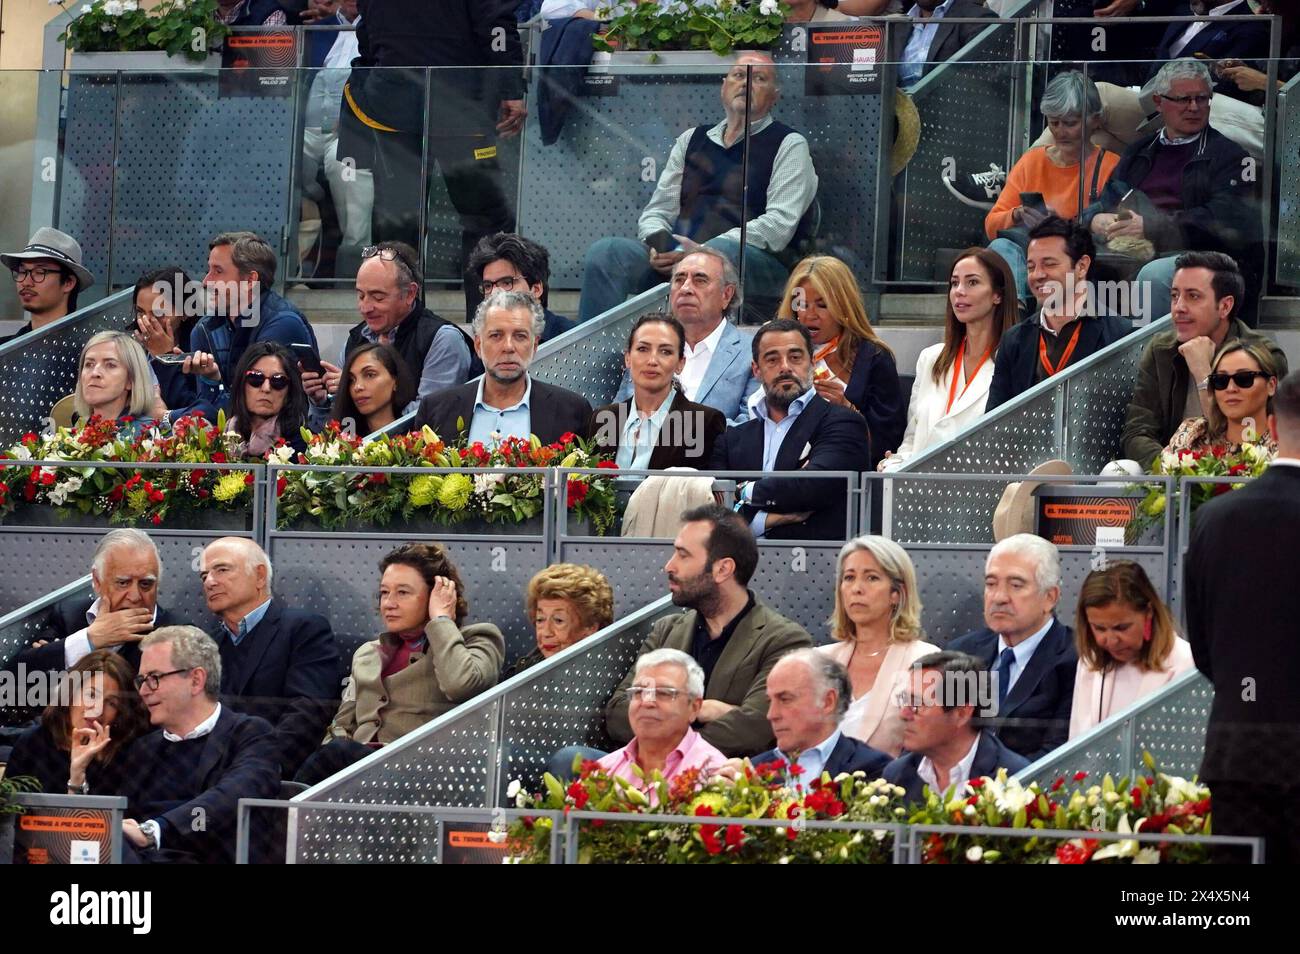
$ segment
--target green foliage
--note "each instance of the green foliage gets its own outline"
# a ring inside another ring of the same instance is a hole
[[[79,7],[80,13],[59,38],[72,50],[83,53],[160,51],[172,56],[181,55],[196,61],[203,60],[218,47],[230,31],[216,19],[217,0],[166,0],[149,12],[140,9],[139,0],[95,0]]]
[[[605,33],[593,35],[593,45],[600,51],[711,51],[720,56],[730,56],[737,48],[754,49],[769,49],[779,40],[790,6],[778,2],[772,12],[764,13],[759,3],[743,5],[735,0],[719,0],[716,6],[697,0],[681,0],[683,9],[675,12],[665,12],[656,3],[638,3],[616,16],[611,16],[611,8],[603,8],[598,14],[609,21]]]

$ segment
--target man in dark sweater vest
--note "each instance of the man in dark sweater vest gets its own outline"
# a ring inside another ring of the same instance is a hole
[[[682,133],[675,142],[652,197],[639,219],[636,240],[616,236],[599,240],[587,251],[578,321],[586,321],[622,303],[628,297],[667,280],[675,264],[698,244],[707,244],[728,256],[739,268],[741,228],[745,224],[745,284],[748,297],[779,298],[791,264],[808,249],[812,234],[809,212],[816,197],[818,181],[805,137],[769,116],[779,96],[777,70],[767,54],[744,53],[724,79],[720,95],[727,118],[713,127],[699,126]]]
[[[124,755],[125,787],[120,793],[128,798],[127,816],[122,823],[127,861],[229,863],[234,861],[238,801],[242,798],[271,798],[277,794],[280,776],[272,730],[264,720],[234,712],[217,701],[222,666],[216,644],[195,626],[169,626],[153,631],[142,643],[140,693],[156,731],[136,739]]]

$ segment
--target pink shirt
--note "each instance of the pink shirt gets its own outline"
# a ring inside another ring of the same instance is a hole
[[[688,728],[678,745],[667,756],[662,774],[665,780],[670,782],[681,772],[696,768],[707,769],[720,767],[726,760],[726,756],[708,742],[695,730]],[[647,790],[649,782],[638,777],[633,770],[637,755],[637,742],[635,738],[624,747],[606,755],[598,761],[600,768],[608,774],[621,777],[643,791]]]

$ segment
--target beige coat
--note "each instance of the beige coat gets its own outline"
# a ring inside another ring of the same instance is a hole
[[[1104,673],[1088,668],[1081,659],[1077,665],[1069,730],[1070,740],[1083,734],[1105,720],[1165,686],[1194,665],[1190,644],[1182,638],[1177,638],[1162,670],[1144,671],[1134,663],[1129,663]]]
[[[411,655],[409,666],[385,679],[381,678],[383,659],[380,649],[381,641],[395,642],[395,638],[386,634],[361,646],[354,654],[350,676],[343,693],[343,700],[325,739],[349,738],[362,743],[390,743],[496,684],[504,659],[504,639],[496,625],[478,622],[459,630],[451,620],[439,619],[427,624],[428,651]]]
[[[937,646],[920,640],[906,642],[891,642],[875,679],[865,711],[851,726],[847,722],[840,727],[844,733],[896,758],[902,751],[903,724],[896,697],[909,668],[917,659],[940,650]],[[846,667],[854,646],[852,642],[846,641],[818,647],[819,651],[827,654]]]

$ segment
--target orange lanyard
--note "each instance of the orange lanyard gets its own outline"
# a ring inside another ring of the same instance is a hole
[[[813,359],[814,364],[824,359],[826,355],[837,350],[840,339],[838,335],[836,338],[829,342],[814,354]]]
[[[1047,355],[1047,349],[1045,340],[1040,329],[1039,349],[1040,361],[1048,376],[1054,375],[1066,366],[1077,344],[1083,321],[1079,320],[1069,342],[1057,366],[1053,367]]]
[[[962,363],[964,358],[965,338],[962,339],[953,366],[953,372],[949,390],[945,414],[949,413],[954,402],[957,397],[957,383],[959,374],[962,369]],[[974,371],[968,378],[962,389],[961,395],[963,396],[991,353],[991,346],[982,355]]]

